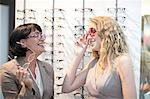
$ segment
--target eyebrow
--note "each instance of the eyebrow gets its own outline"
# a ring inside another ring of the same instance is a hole
[[[33,32],[30,34],[42,34],[42,32]]]

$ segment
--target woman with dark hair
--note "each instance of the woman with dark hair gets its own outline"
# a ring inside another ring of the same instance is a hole
[[[99,17],[95,17],[90,20],[90,26],[89,30],[80,40],[76,45],[77,45],[76,54],[75,58],[70,67],[65,77],[62,89],[63,92],[68,93],[73,91],[85,85],[86,88],[89,93],[89,99],[137,99],[135,83],[133,70],[133,66],[129,55],[128,48],[125,38],[125,36],[122,30],[119,25],[116,21],[109,17],[103,16],[97,16]],[[88,63],[80,73],[76,74],[77,72],[78,66],[79,66],[83,56],[86,51],[88,45],[91,45],[93,53],[93,57],[91,57],[91,59]]]
[[[5,99],[53,99],[54,91],[53,85],[54,83],[54,74],[53,67],[47,63],[41,61],[36,58],[41,54],[41,53],[45,51],[44,47],[44,43],[45,37],[43,36],[41,27],[39,25],[32,23],[27,23],[29,24],[24,24],[19,26],[15,29],[13,31],[10,36],[9,44],[11,57],[14,56],[15,58],[14,60],[13,57],[10,61],[2,65],[0,69],[0,81],[3,95]]]

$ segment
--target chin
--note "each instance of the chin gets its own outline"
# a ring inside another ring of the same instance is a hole
[[[43,48],[42,47],[41,52],[46,52],[45,48]]]
[[[43,53],[44,51],[45,53],[45,49],[40,49],[35,52],[39,55]]]
[[[92,47],[92,51],[98,51],[100,50],[95,47]]]
[[[39,52],[41,53],[46,52],[46,50],[44,49]]]

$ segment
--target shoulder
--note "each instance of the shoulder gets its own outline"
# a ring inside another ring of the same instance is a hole
[[[129,55],[125,54],[126,55],[122,55],[120,58],[120,62],[130,62],[131,64],[131,57]]]
[[[17,69],[17,66],[18,64],[16,60],[13,60],[9,61],[3,64],[2,65],[0,68],[1,73],[2,71],[9,72],[13,74],[15,74]]]
[[[117,62],[118,68],[122,69],[128,67],[132,67],[132,62],[131,58],[128,54],[124,54],[122,55],[118,57],[117,56],[117,60],[116,58]]]
[[[129,55],[122,55],[118,57],[117,62],[118,62],[117,65],[117,70],[122,78],[125,79],[127,78],[125,77],[129,77],[132,73],[133,75],[133,66],[131,58]]]
[[[1,84],[3,81],[5,84],[6,80],[8,83],[13,83],[13,81],[17,81],[15,74],[16,75],[17,66],[12,62],[14,61],[10,61],[4,64],[0,67],[0,80]]]
[[[42,65],[48,72],[53,73],[54,73],[53,66],[51,65],[47,62],[42,61],[38,60],[38,64],[39,62],[41,66]]]

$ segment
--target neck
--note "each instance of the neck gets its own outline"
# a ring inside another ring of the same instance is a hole
[[[30,64],[29,70],[30,69],[32,73],[34,73],[36,65],[36,61],[32,62]]]
[[[107,67],[108,69],[108,63],[106,58],[103,62],[102,64],[100,59],[99,58],[97,66],[96,69],[97,67],[97,72],[98,74],[103,73],[103,72]]]
[[[26,56],[26,61],[30,63],[29,66],[30,64],[29,69],[32,71],[30,72],[34,72],[34,70],[36,66],[36,60],[38,55],[36,53],[29,51],[27,51]]]

